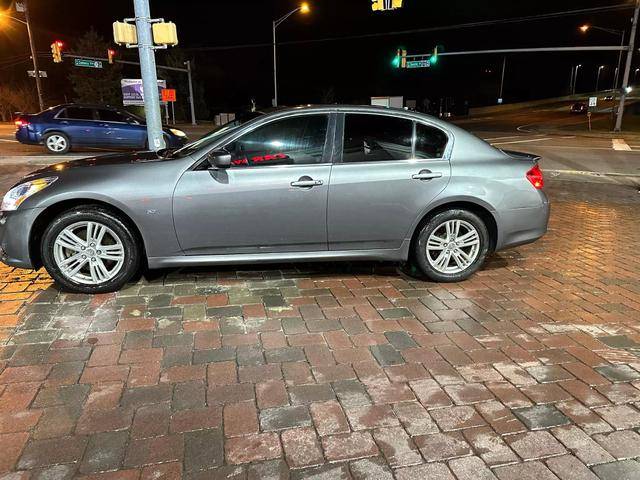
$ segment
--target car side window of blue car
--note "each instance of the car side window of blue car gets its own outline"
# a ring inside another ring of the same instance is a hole
[[[323,163],[329,115],[304,115],[283,120],[278,120],[257,128],[239,138],[224,148],[232,155],[231,164],[232,168],[241,168],[278,165],[306,165]]]

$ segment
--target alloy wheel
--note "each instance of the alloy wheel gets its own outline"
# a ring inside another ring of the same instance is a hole
[[[66,138],[60,135],[50,135],[46,140],[46,144],[49,150],[56,152],[60,152],[64,151],[67,147],[67,142]]]
[[[125,258],[124,245],[116,233],[107,226],[97,222],[87,221],[81,221],[68,226],[61,231],[54,242],[53,251],[54,259],[63,276],[75,282],[87,285],[100,285],[114,278],[121,271]]]
[[[463,272],[475,262],[480,252],[480,236],[476,228],[470,223],[463,220],[450,220],[443,223],[433,230],[427,242],[426,251],[428,262],[436,271],[445,274],[457,274]]]

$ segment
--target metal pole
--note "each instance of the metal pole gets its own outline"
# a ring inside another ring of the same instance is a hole
[[[574,68],[574,67],[572,64],[571,69],[570,80],[569,91],[569,95],[572,95],[573,89]]]
[[[191,61],[186,61],[188,78],[189,90],[189,96],[191,112],[191,117],[192,125],[197,125],[196,119],[194,101],[194,97],[191,66]]]
[[[140,62],[144,93],[144,98],[148,140],[150,150],[159,151],[166,147],[163,135],[156,67],[155,56],[153,45],[149,0],[134,0],[134,8],[135,12]]]
[[[27,0],[24,0],[24,9],[26,24],[34,70],[39,106],[41,111],[45,110],[44,104],[41,81],[40,75],[40,71],[38,65],[36,52],[34,39],[32,33],[30,23],[30,18],[28,4]]]
[[[595,92],[598,93],[599,91],[599,80],[602,69],[602,67],[598,67],[597,75],[596,86]]]
[[[176,124],[175,115],[175,102],[171,102],[172,118],[172,124],[174,125]]]
[[[273,105],[278,107],[278,93],[277,72],[277,52],[276,35],[276,31],[277,25],[275,20],[273,23],[273,61],[274,83],[274,96]]]
[[[503,59],[503,66],[502,70],[501,81],[499,97],[501,99],[503,99],[504,84],[506,67],[506,55]]]
[[[624,112],[630,73],[633,59],[633,53],[635,46],[635,40],[640,10],[640,0],[636,0],[636,6],[634,12],[631,34],[629,41],[629,47],[627,52],[627,56],[624,76],[623,79],[622,91],[614,131],[619,132],[622,128],[622,123]]]
[[[614,90],[618,88],[619,78],[619,74],[621,67],[622,59],[622,55],[623,51],[621,50],[619,51],[618,60],[618,64],[615,72],[614,83]],[[624,30],[621,37],[621,47],[624,47],[624,42],[626,34],[626,30]]]

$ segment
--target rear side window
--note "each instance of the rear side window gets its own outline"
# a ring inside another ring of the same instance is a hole
[[[413,121],[381,115],[355,114],[347,114],[345,118],[343,162],[347,163],[404,160],[412,158]]]
[[[436,128],[420,124],[416,124],[416,158],[421,159],[435,159],[442,158],[444,155],[448,141],[447,135],[442,131]]]
[[[116,111],[105,109],[97,109],[99,120],[110,122],[126,122],[127,118],[118,112]]]
[[[226,150],[232,155],[232,167],[252,167],[274,165],[302,165],[323,163],[324,159],[324,153],[328,124],[328,115],[305,115],[272,122],[256,129],[242,136],[232,143],[226,146]]]
[[[58,115],[59,119],[87,120],[94,120],[93,111],[92,109],[83,108],[77,107],[68,107]]]

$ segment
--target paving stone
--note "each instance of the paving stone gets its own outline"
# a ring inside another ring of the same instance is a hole
[[[467,429],[463,431],[464,438],[468,441],[475,451],[489,467],[493,468],[499,466],[518,462],[518,458],[512,450],[507,445],[503,439],[490,428],[486,427]]]
[[[640,478],[640,463],[633,460],[626,460],[595,466],[593,470],[600,480],[632,480]]]
[[[412,436],[425,435],[438,432],[438,428],[437,426],[425,408],[420,404],[416,402],[405,402],[394,405],[394,410],[398,418],[407,432]]]
[[[69,436],[51,439],[31,441],[25,448],[17,465],[18,469],[30,469],[63,463],[75,463],[80,461],[84,452],[88,439],[86,436]]]
[[[575,457],[568,455],[556,457],[547,460],[546,463],[548,468],[560,478],[560,480],[598,480],[594,473]]]
[[[352,477],[347,465],[323,465],[325,466],[318,467],[295,471],[292,472],[291,476],[291,480],[350,480]]]
[[[546,365],[544,366],[537,366],[526,368],[527,372],[539,382],[544,383],[556,382],[564,380],[569,380],[575,378],[560,365]]]
[[[617,406],[614,406],[592,409],[615,429],[618,430],[625,430],[640,427],[640,412],[634,408],[628,405],[621,405]]]
[[[570,419],[567,417],[553,405],[538,405],[521,409],[513,410],[513,412],[526,426],[530,430],[540,430],[571,423]]]
[[[543,463],[536,461],[531,461],[514,465],[499,467],[494,470],[495,475],[497,476],[499,480],[557,480],[557,478]]]
[[[224,460],[223,455],[223,436],[220,429],[210,429],[208,430],[193,431],[185,434],[184,439],[184,468],[186,472],[193,471],[203,470],[222,465]]]
[[[332,400],[336,398],[331,386],[327,384],[320,385],[303,385],[289,388],[289,393],[292,404],[302,404],[307,405],[312,403]]]
[[[339,403],[334,401],[319,403],[314,403],[310,405],[310,411],[313,419],[313,423],[321,436],[343,433],[348,433],[350,430],[347,419]]]
[[[468,405],[493,400],[494,396],[484,385],[476,383],[465,383],[467,384],[445,386],[444,389],[449,396],[453,400],[456,405]]]
[[[79,468],[80,472],[85,473],[94,473],[102,471],[116,470],[120,466],[125,455],[126,447],[128,440],[128,432],[124,431],[120,432],[107,432],[95,434],[90,437],[84,456]]]
[[[536,432],[530,432],[504,437],[507,444],[521,457],[525,460],[531,460],[549,457],[566,453],[565,449],[548,431],[538,431]]]
[[[431,410],[430,413],[432,417],[438,425],[443,431],[451,431],[482,426],[486,424],[486,423],[473,407],[465,406],[454,407]]]
[[[627,336],[625,335],[609,335],[607,336],[601,336],[597,337],[598,340],[608,346],[615,348],[625,349],[630,348],[640,348],[640,344],[639,344]]]
[[[482,460],[478,457],[465,457],[452,460],[449,462],[449,466],[458,480],[496,480],[495,476]]]
[[[622,460],[640,457],[640,435],[634,431],[629,430],[625,431],[618,431],[610,433],[593,435],[593,439],[597,442],[614,457],[618,460]]]
[[[418,345],[411,337],[407,332],[401,331],[392,331],[388,332],[385,332],[385,336],[391,345],[397,350],[406,350],[406,349],[418,347]]]
[[[607,365],[607,366],[594,367],[596,371],[608,379],[613,382],[625,382],[634,381],[640,379],[640,372],[633,369],[627,365]]]
[[[260,412],[260,428],[264,431],[280,430],[311,425],[311,418],[307,406],[301,405],[297,406],[287,406],[262,410]]]
[[[419,449],[425,459],[429,462],[442,461],[473,454],[471,448],[460,433],[456,432],[450,433],[440,433],[415,437],[414,440],[416,445]]]
[[[371,405],[367,406],[353,407],[345,409],[345,412],[353,430],[362,430],[378,428],[399,426],[399,422],[394,413],[391,405]]]
[[[263,433],[228,439],[225,443],[225,455],[228,463],[233,464],[241,464],[274,459],[282,456],[282,451],[279,438],[277,433]]]
[[[396,480],[422,480],[426,479],[433,480],[455,480],[454,477],[448,467],[442,463],[430,463],[432,464],[421,465],[403,468],[396,470]]]
[[[353,476],[354,480],[367,480],[371,479],[382,480],[393,480],[393,474],[391,469],[386,465],[382,459],[369,459],[358,460],[350,464],[350,469]]]
[[[587,434],[577,427],[573,426],[565,426],[552,429],[553,435],[580,460],[588,466],[596,464],[614,461],[613,457]]]
[[[413,441],[401,427],[393,427],[391,428],[384,428],[378,429],[373,432],[373,436],[375,441],[385,458],[387,463],[393,468],[405,467],[422,463],[422,457],[417,447]]]
[[[354,460],[378,455],[378,449],[370,433],[368,432],[353,432],[355,433],[337,435],[322,437],[322,444],[325,455],[328,461],[333,462],[349,460]]]
[[[285,457],[290,468],[295,469],[320,465],[324,462],[323,454],[319,440],[313,428],[297,428],[284,431],[281,436]]]
[[[385,366],[400,365],[405,363],[404,359],[398,350],[390,345],[375,345],[370,347],[369,347],[371,352],[377,361],[381,366]]]
[[[289,480],[290,476],[290,472],[289,468],[284,460],[275,459],[275,460],[264,461],[248,465],[246,469],[246,476],[247,480]],[[231,479],[230,475],[225,477],[225,479]]]

